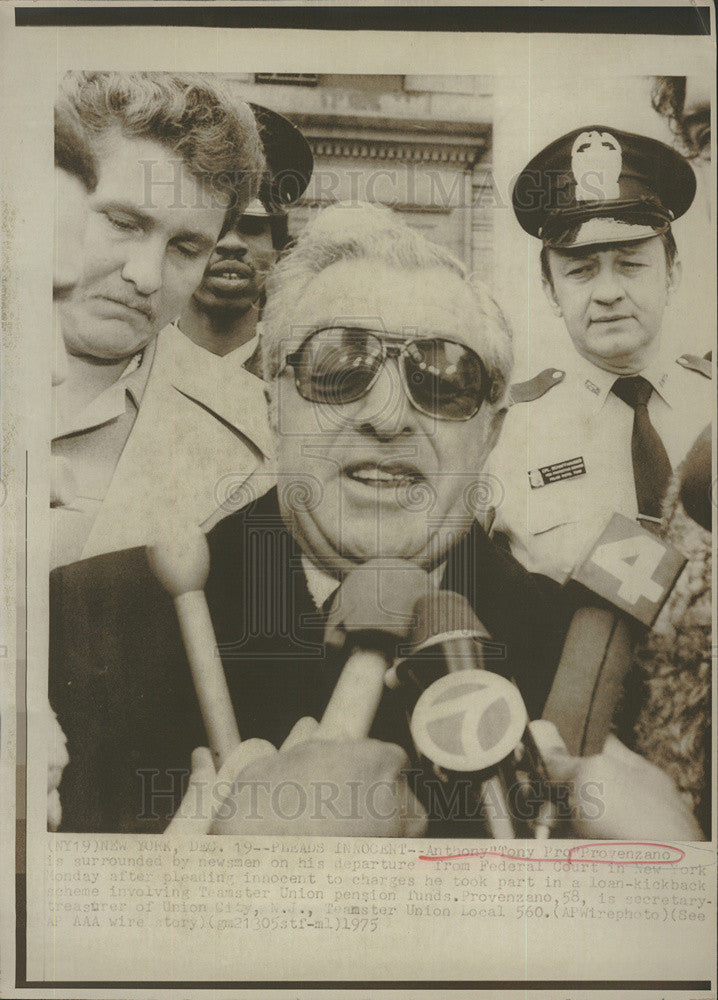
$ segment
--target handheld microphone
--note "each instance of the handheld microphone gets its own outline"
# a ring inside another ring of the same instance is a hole
[[[697,438],[684,461],[680,490],[680,497],[686,512],[694,521],[707,531],[711,532],[713,499],[712,494],[713,485],[711,481],[712,470],[711,428],[709,424]]]
[[[493,839],[513,839],[518,833],[509,799],[516,786],[516,774],[511,757],[522,741],[528,718],[520,693],[512,683],[498,674],[485,670],[488,659],[505,659],[505,648],[492,640],[464,597],[452,592],[440,591],[419,601],[416,606],[416,624],[410,635],[411,654],[393,668],[388,679],[391,686],[401,686],[410,716],[410,729],[416,750],[433,764],[434,774],[445,784],[468,780],[474,799],[481,803],[483,819]]]
[[[581,586],[584,596],[570,623],[559,664],[542,716],[555,724],[569,752],[575,756],[589,756],[602,751],[631,661],[634,647],[641,633],[652,625],[687,561],[678,550],[628,517],[614,513],[584,559],[568,579]]]
[[[215,766],[218,769],[235,746],[241,741],[221,660],[217,651],[217,643],[204,592],[209,572],[209,550],[205,536],[199,528],[189,524],[180,531],[175,526],[171,535],[147,547],[148,562],[158,580],[173,598],[192,677]]]
[[[326,626],[325,643],[329,648],[346,655],[345,664],[320,724],[315,738],[330,739],[360,739],[368,735],[382,695],[385,675],[395,658],[400,644],[406,640],[412,626],[415,603],[432,588],[428,573],[410,562],[396,559],[373,559],[353,569],[346,575],[337,592]]]

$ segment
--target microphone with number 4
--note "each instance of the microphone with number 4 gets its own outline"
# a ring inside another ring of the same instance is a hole
[[[652,626],[687,560],[675,547],[629,518],[614,512],[589,552],[571,576],[568,586],[582,588],[578,609],[571,621],[553,684],[542,716],[555,724],[569,752],[577,757],[601,753],[623,688],[623,682],[631,662],[634,646],[642,633]]]

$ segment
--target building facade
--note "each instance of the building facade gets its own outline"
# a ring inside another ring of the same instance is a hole
[[[241,97],[283,113],[303,131],[311,145],[315,160],[314,176],[304,196],[290,211],[290,232],[295,236],[315,210],[339,201],[363,201],[385,204],[404,216],[408,224],[449,249],[470,268],[491,282],[493,276],[492,133],[492,85],[489,77],[298,74],[257,73],[232,76]]]

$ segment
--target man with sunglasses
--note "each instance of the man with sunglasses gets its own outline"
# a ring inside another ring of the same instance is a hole
[[[346,571],[374,557],[407,559],[426,569],[438,585],[464,593],[504,653],[494,667],[517,679],[532,716],[540,713],[559,654],[567,617],[553,584],[530,577],[511,557],[493,547],[477,523],[479,472],[500,431],[512,361],[510,333],[495,302],[448,253],[412,231],[385,209],[353,205],[324,210],[278,266],[270,285],[262,335],[262,359],[277,453],[278,486],[262,497],[247,492],[245,505],[209,532],[210,572],[206,593],[240,733],[281,746],[300,717],[321,718],[342,668],[341,657],[323,644],[327,609]],[[206,742],[172,602],[150,573],[144,549],[130,549],[64,567],[53,579],[51,698],[67,736],[71,761],[61,787],[64,828],[154,832],[164,829],[180,800],[193,749]],[[410,747],[400,698],[385,691],[370,737]],[[342,753],[332,744],[333,767]],[[390,772],[399,781],[395,755]]]
[[[257,792],[220,832],[393,836],[420,835],[429,811],[428,835],[476,836],[476,821],[427,770],[403,774],[411,744],[401,692],[385,687],[368,740],[317,741],[313,736],[343,668],[343,658],[324,638],[328,609],[346,572],[377,556],[410,561],[428,571],[437,586],[464,594],[496,642],[492,669],[516,680],[532,719],[540,714],[559,655],[569,613],[554,582],[531,576],[510,556],[493,546],[477,522],[480,469],[500,430],[511,367],[510,334],[498,306],[449,254],[398,222],[388,210],[355,205],[328,209],[315,220],[273,274],[262,334],[262,354],[272,428],[277,439],[278,487],[253,498],[209,532],[210,572],[205,591],[248,766],[237,776]],[[171,599],[150,572],[145,550],[133,548],[65,567],[53,576],[51,697],[68,740],[70,759],[60,790],[65,831],[161,832],[179,806],[195,749],[207,743]],[[610,834],[629,833],[625,800],[609,824]],[[666,778],[647,764],[638,777],[643,788]],[[610,783],[621,764],[596,757]],[[580,790],[580,773],[565,753],[558,754]],[[672,818],[676,802],[662,789]],[[291,802],[269,794],[284,789]]]

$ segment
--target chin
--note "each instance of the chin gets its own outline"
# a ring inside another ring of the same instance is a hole
[[[605,340],[592,346],[592,360],[600,367],[602,363],[621,366],[629,363],[645,350],[645,345],[632,339],[624,338],[619,336],[614,338],[609,342]]]
[[[109,331],[102,331],[103,335],[99,341],[95,335],[94,342],[83,344],[83,349],[79,352],[87,356],[110,362],[125,358],[129,359],[148,344],[153,337],[149,336],[141,337],[134,332],[129,336],[126,329]]]
[[[412,527],[407,526],[405,515],[402,524],[393,524],[375,525],[375,530],[363,530],[351,535],[345,530],[339,541],[339,551],[343,557],[354,562],[364,562],[374,558],[403,559],[422,564],[426,557],[428,535],[425,523],[417,524]]]

